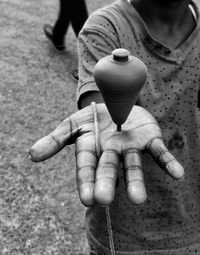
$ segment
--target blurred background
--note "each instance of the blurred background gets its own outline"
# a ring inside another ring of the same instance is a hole
[[[84,254],[84,234],[83,223],[84,209],[79,200],[76,188],[75,171],[74,146],[70,146],[48,161],[35,164],[30,162],[27,155],[30,147],[34,144],[36,140],[47,134],[55,128],[59,122],[76,110],[76,95],[77,83],[70,74],[77,66],[76,38],[71,26],[66,36],[66,52],[58,53],[47,40],[43,32],[43,24],[48,23],[53,25],[57,17],[59,5],[59,0],[0,0],[0,22],[1,26],[0,41],[0,255],[53,255]],[[104,0],[98,1],[86,0],[90,13],[96,9],[112,2],[112,0]]]
[[[71,73],[77,66],[77,57],[76,38],[71,26],[66,36],[66,52],[58,53],[47,40],[43,32],[43,24],[48,23],[53,25],[57,17],[59,5],[59,0],[0,0],[0,22],[1,26],[0,41],[0,255],[79,255],[84,254],[85,241],[83,224],[84,208],[80,203],[76,189],[75,170],[74,146],[67,147],[60,153],[49,160],[42,163],[32,163],[28,158],[28,150],[38,139],[52,131],[60,122],[76,110],[76,97],[77,81],[73,79]],[[86,0],[89,13],[115,0]]]

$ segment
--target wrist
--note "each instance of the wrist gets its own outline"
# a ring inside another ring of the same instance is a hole
[[[101,93],[97,91],[91,91],[87,92],[82,95],[81,96],[79,103],[79,108],[81,109],[85,107],[90,105],[92,103],[90,102],[100,103],[104,103],[104,101]]]

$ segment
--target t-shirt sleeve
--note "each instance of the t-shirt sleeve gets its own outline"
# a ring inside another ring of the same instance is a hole
[[[96,63],[102,58],[107,55],[110,55],[114,49],[119,48],[117,36],[115,29],[106,12],[101,11],[97,11],[90,16],[79,35],[78,40],[79,69],[79,78],[77,96],[78,109],[79,107],[80,99],[83,94],[90,91],[99,91],[95,83],[93,75],[93,69]]]

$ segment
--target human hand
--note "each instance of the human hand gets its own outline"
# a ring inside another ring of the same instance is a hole
[[[143,204],[147,196],[143,177],[142,166],[141,151],[148,150],[158,164],[173,178],[179,180],[183,178],[184,174],[184,169],[166,148],[163,141],[161,131],[154,117],[142,107],[134,106],[126,122],[122,127],[122,132],[116,131],[116,126],[112,121],[105,104],[97,104],[96,109],[98,124],[95,120],[94,108],[89,106],[73,114],[62,122],[53,132],[39,140],[30,150],[30,156],[33,161],[38,162],[50,158],[67,145],[75,143],[76,153],[77,179],[77,183],[80,199],[85,206],[91,206],[96,203],[103,205],[108,205],[114,200],[116,182],[118,177],[118,172],[121,158],[123,161],[127,186],[127,192],[130,200],[136,204]]]

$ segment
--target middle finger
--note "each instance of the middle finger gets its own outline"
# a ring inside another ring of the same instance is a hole
[[[120,161],[119,156],[119,154],[116,150],[112,149],[106,149],[101,156],[98,167],[96,172],[95,191],[94,193],[95,199],[99,204],[104,205],[108,205],[114,200],[116,182],[118,175],[118,170]]]

